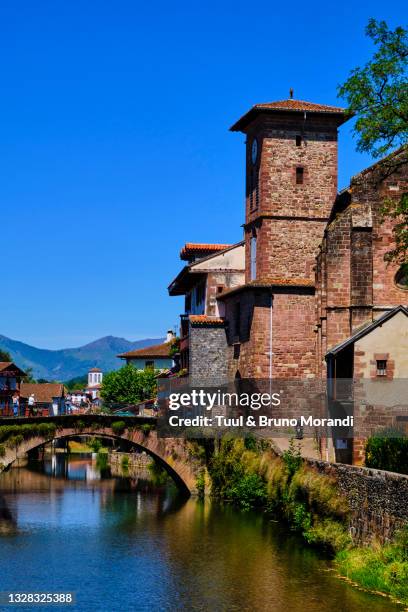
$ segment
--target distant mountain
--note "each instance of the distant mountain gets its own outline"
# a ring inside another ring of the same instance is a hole
[[[98,367],[105,372],[119,368],[124,362],[115,356],[121,353],[163,342],[165,338],[145,339],[132,342],[125,339],[112,336],[106,336],[78,348],[56,350],[40,349],[18,341],[0,335],[0,348],[9,352],[14,362],[23,369],[31,367],[35,378],[63,381],[84,375],[91,367]]]

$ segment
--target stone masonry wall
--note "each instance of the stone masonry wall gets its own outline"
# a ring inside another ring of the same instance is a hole
[[[408,523],[408,476],[374,469],[340,464],[332,464],[321,461],[308,460],[308,463],[322,473],[332,477],[336,480],[340,491],[348,500],[351,512],[349,525],[352,538],[355,543],[366,544],[376,540],[383,543],[391,540],[396,531]]]
[[[272,378],[313,378],[316,374],[315,350],[316,344],[315,321],[315,299],[312,290],[284,288],[280,289],[276,288],[273,295],[272,324],[272,335],[271,331],[271,298],[270,289],[245,291],[226,300],[226,315],[229,322],[227,336],[229,347],[229,376],[231,380],[238,375],[242,378],[270,378],[270,352],[272,344]],[[240,325],[236,321],[236,305],[239,301]]]
[[[257,236],[257,279],[276,277],[292,278],[296,277],[313,279],[314,260],[337,192],[337,131],[335,122],[329,117],[312,118],[275,116],[261,118],[249,128],[247,140],[246,167],[247,184],[246,193],[246,281],[250,281],[250,241],[255,232]],[[258,141],[258,160],[253,165],[251,151],[254,138]],[[303,182],[298,184],[296,176],[296,168],[303,168]],[[301,137],[300,146],[297,146],[296,136]]]
[[[227,380],[227,342],[224,326],[198,325],[195,326],[190,324],[189,339],[190,355],[189,372],[191,384],[205,384],[207,381],[216,384],[220,384]]]
[[[361,325],[374,320],[392,307],[408,304],[408,291],[396,285],[395,280],[398,264],[385,262],[384,256],[395,246],[392,229],[394,221],[382,217],[381,210],[385,200],[392,198],[399,198],[408,188],[408,168],[403,166],[384,179],[384,166],[387,167],[386,162],[381,162],[363,171],[352,179],[350,189],[339,196],[334,207],[331,220],[326,229],[316,267],[316,305],[318,321],[320,346],[317,352],[318,368],[322,371],[325,366],[323,361],[325,352],[351,335]]]
[[[227,336],[229,347],[229,360],[228,369],[230,380],[236,377],[245,378],[265,378],[269,376],[269,363],[270,309],[271,299],[269,290],[260,290],[254,291],[248,291],[231,297],[226,303],[226,315],[228,322]],[[240,322],[236,320],[236,304],[240,303]]]
[[[324,232],[325,222],[312,220],[306,221],[291,219],[284,220],[265,218],[259,227],[257,234],[257,280],[266,280],[271,278],[304,279],[314,280],[314,272],[315,258]],[[250,235],[247,241],[247,260],[250,260],[249,245]],[[247,236],[253,231],[248,229]]]
[[[308,294],[286,290],[288,292],[274,292],[273,303],[273,336],[272,340],[273,360],[272,377],[277,378],[313,378],[316,374],[316,344],[315,321],[315,298],[313,294]]]

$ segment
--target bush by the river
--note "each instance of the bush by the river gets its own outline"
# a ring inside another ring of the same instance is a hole
[[[260,508],[272,514],[283,517],[293,529],[301,533],[308,543],[325,547],[333,551],[342,550],[349,542],[346,518],[349,510],[345,499],[338,493],[333,480],[326,475],[321,475],[314,469],[304,463],[292,440],[289,450],[278,458],[263,442],[256,442],[251,438],[246,440],[226,437],[221,441],[219,451],[214,454],[209,466],[213,495],[223,500],[232,502],[243,509]]]
[[[408,474],[408,439],[403,431],[397,430],[389,430],[387,429],[369,438],[366,444],[366,458],[365,463],[367,467],[379,469],[406,474]]]
[[[126,428],[126,423],[122,420],[118,420],[120,421],[114,421],[111,425],[112,430],[116,435],[120,435],[124,432]]]

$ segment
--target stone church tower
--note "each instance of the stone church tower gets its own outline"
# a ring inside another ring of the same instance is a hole
[[[314,377],[316,373],[315,356],[316,335],[315,330],[314,271],[315,259],[337,192],[337,129],[346,119],[343,109],[291,99],[283,101],[256,105],[232,126],[231,130],[243,132],[246,136],[246,186],[245,235],[246,260],[245,285],[224,294],[218,299],[224,300],[228,325],[228,343],[230,347],[230,374],[247,378],[272,376],[276,378]]]

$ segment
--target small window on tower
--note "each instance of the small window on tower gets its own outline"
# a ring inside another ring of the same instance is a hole
[[[300,135],[296,135],[296,146],[301,146],[302,142],[302,137]]]
[[[386,376],[387,374],[387,360],[377,360],[377,376]]]
[[[304,180],[304,168],[302,167],[297,167],[296,170],[296,184],[303,184]]]

